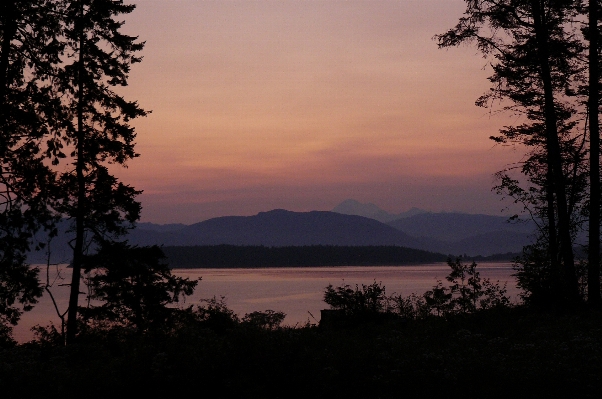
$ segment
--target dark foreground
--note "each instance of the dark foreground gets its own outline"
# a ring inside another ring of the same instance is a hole
[[[3,397],[85,398],[132,397],[301,398],[363,398],[440,397],[487,398],[602,397],[602,316],[600,312],[585,311],[571,315],[536,312],[521,308],[477,312],[472,315],[404,322],[400,319],[359,322],[327,329],[314,326],[268,330],[242,324],[219,324],[183,327],[170,335],[129,336],[116,332],[88,335],[77,344],[66,348],[48,343],[34,343],[0,349],[0,391]]]

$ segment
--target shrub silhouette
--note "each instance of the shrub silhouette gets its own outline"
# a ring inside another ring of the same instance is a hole
[[[287,315],[283,312],[271,310],[267,310],[263,311],[255,311],[247,314],[243,317],[242,322],[247,325],[262,329],[270,330],[274,330],[280,327],[286,316]]]
[[[423,295],[412,294],[406,297],[399,295],[387,296],[383,284],[375,282],[370,285],[358,285],[354,288],[347,284],[336,287],[329,285],[325,289],[324,300],[333,310],[339,310],[348,316],[384,314],[394,314],[409,319],[419,319],[431,316],[446,316],[473,313],[478,310],[499,307],[505,307],[510,305],[505,284],[500,286],[499,281],[494,283],[487,279],[481,278],[475,262],[464,264],[459,257],[454,260],[449,258],[447,263],[451,270],[445,280],[451,284],[446,287],[441,280],[430,290],[426,291]]]
[[[388,299],[385,292],[385,287],[376,281],[369,285],[362,284],[360,289],[358,284],[354,288],[346,284],[335,288],[331,284],[327,286],[324,295],[324,302],[330,305],[332,309],[341,310],[347,314],[354,315],[370,313],[376,313],[388,311]]]

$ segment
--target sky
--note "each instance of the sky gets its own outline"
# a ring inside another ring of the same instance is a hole
[[[511,203],[492,192],[495,172],[520,159],[521,150],[499,146],[489,140],[503,125],[516,122],[509,116],[475,106],[474,101],[489,89],[487,61],[471,46],[439,50],[433,36],[453,27],[465,9],[464,0],[395,0],[331,1],[291,0],[269,1],[238,0],[134,0],[136,11],[124,17],[123,31],[146,41],[142,63],[133,65],[128,86],[119,92],[153,113],[135,121],[138,157],[116,173],[124,182],[141,190],[142,222],[190,224],[220,215],[250,215],[277,208],[295,211],[330,210],[347,198],[373,203],[394,214],[416,207],[431,211],[501,214]]]

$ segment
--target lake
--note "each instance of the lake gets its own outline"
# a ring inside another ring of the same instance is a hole
[[[193,296],[189,297],[182,305],[198,304],[201,299],[224,296],[226,304],[241,317],[246,313],[271,309],[287,313],[285,324],[290,325],[302,324],[307,322],[318,323],[321,310],[329,307],[322,301],[325,287],[329,284],[336,286],[344,284],[370,284],[375,281],[384,284],[387,295],[396,294],[408,295],[412,293],[422,294],[436,284],[438,280],[444,280],[450,269],[444,262],[424,265],[396,266],[310,267],[287,268],[227,269],[174,269],[173,274],[193,279],[202,278]],[[37,324],[46,325],[52,323],[59,327],[61,322],[47,293],[32,311],[24,314],[20,323],[14,330],[14,335],[18,342],[25,342],[34,338],[30,328]],[[511,263],[499,262],[484,263],[477,265],[482,278],[489,278],[493,281],[507,282],[508,293],[514,302],[518,301],[519,290],[515,286],[515,280]],[[52,292],[56,299],[60,311],[64,312],[67,308],[69,287],[64,285],[70,282],[71,270],[62,266],[46,271],[45,265],[41,272],[41,277],[53,283]],[[81,301],[85,299],[82,294]]]

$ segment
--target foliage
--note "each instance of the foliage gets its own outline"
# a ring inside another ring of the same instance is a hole
[[[470,313],[474,312],[478,309],[487,309],[492,307],[509,306],[509,300],[506,296],[506,286],[499,287],[499,282],[494,284],[488,279],[481,279],[479,272],[477,270],[477,265],[474,261],[470,264],[463,264],[460,258],[456,258],[455,260],[449,259],[448,264],[452,270],[446,278],[447,281],[451,283],[450,290],[452,297],[450,301],[452,312],[463,313]]]
[[[65,342],[65,338],[63,333],[59,332],[54,324],[51,324],[46,326],[37,325],[32,328],[32,330],[34,333],[34,341],[38,343],[43,345],[56,346],[63,346]]]
[[[443,316],[448,317],[453,315],[474,313],[478,310],[509,307],[510,303],[505,284],[500,286],[499,281],[494,283],[488,279],[481,278],[475,262],[466,265],[459,257],[454,260],[450,258],[447,263],[451,270],[445,280],[451,284],[446,287],[441,280],[430,290],[426,291],[423,295],[412,294],[406,297],[394,294],[390,296],[386,295],[384,285],[375,282],[370,285],[356,285],[355,289],[346,284],[338,287],[326,286],[324,300],[333,309],[339,309],[349,315],[368,314],[395,314],[407,319],[420,319],[432,316]]]
[[[52,162],[59,171],[56,181],[58,188],[53,207],[59,215],[72,221],[75,238],[73,242],[72,276],[67,325],[67,343],[75,340],[81,270],[85,255],[93,244],[101,246],[125,233],[139,217],[141,207],[135,198],[140,192],[118,180],[109,170],[108,164],[125,166],[127,161],[139,155],[134,151],[135,130],[130,122],[135,118],[145,116],[146,112],[134,101],[129,101],[115,91],[116,87],[126,86],[131,65],[142,60],[136,55],[145,45],[136,38],[121,32],[124,22],[118,19],[134,10],[135,6],[126,4],[121,0],[72,0],[60,2],[60,28],[55,38],[64,46],[51,83],[55,94],[61,101],[53,137],[46,142]]]
[[[521,289],[520,297],[524,303],[530,306],[540,307],[550,307],[556,300],[553,293],[551,267],[545,240],[540,239],[535,243],[525,247],[521,255],[514,259],[513,267],[516,272],[514,276],[517,280],[517,287]],[[579,295],[586,300],[587,297],[586,291],[587,279],[587,263],[581,260],[576,265],[576,274],[578,279]]]
[[[443,316],[449,313],[451,309],[452,294],[447,287],[443,286],[442,282],[438,281],[437,285],[430,290],[425,292],[423,295],[424,302],[423,303],[424,309],[420,312],[415,312],[428,315],[434,314],[437,316]]]
[[[58,179],[62,192],[56,207],[65,217],[76,219],[83,218],[84,229],[98,242],[122,234],[139,218],[140,204],[133,199],[139,192],[121,182],[109,172],[108,164],[125,165],[128,160],[138,156],[134,149],[135,132],[130,120],[147,115],[135,101],[128,101],[115,91],[115,87],[126,86],[131,64],[141,61],[134,53],[141,51],[144,44],[137,41],[136,37],[125,35],[120,30],[124,24],[116,19],[132,11],[134,6],[124,5],[122,1],[100,0],[75,0],[65,2],[62,37],[65,46],[63,63],[55,81],[56,89],[62,94],[63,128],[59,131],[60,139],[52,143],[57,149],[56,160],[70,158],[70,168],[61,174]]]
[[[430,315],[433,310],[436,316],[440,316],[443,315],[443,307],[434,308],[432,303],[427,303],[427,294],[420,295],[413,293],[408,296],[394,295],[391,298],[391,305],[394,312],[398,315],[406,319],[413,320],[423,319]],[[438,283],[433,289],[439,289],[441,285],[439,281]],[[444,301],[437,301],[442,305],[446,302]],[[442,292],[439,290],[438,294]]]
[[[53,173],[44,161],[43,142],[49,130],[56,103],[52,101],[48,81],[61,48],[53,39],[58,26],[55,10],[58,2],[54,0],[6,0],[0,6],[0,304],[0,329],[8,328],[8,324],[15,325],[23,311],[29,310],[36,302],[41,293],[37,278],[37,271],[28,268],[25,262],[25,254],[32,249],[32,236],[38,229],[52,221],[48,206],[49,196],[52,191]]]
[[[553,302],[553,297],[551,269],[547,248],[540,242],[533,245],[525,247],[521,256],[515,260],[513,267],[517,272],[515,275],[517,279],[517,287],[522,290],[521,297],[526,304],[533,305],[545,305]]]
[[[553,2],[505,0],[499,1],[486,0],[482,1],[466,1],[466,12],[455,27],[437,37],[440,47],[456,46],[465,43],[474,43],[492,67],[493,73],[490,77],[491,89],[477,100],[478,106],[492,107],[499,102],[504,110],[521,117],[519,126],[505,126],[492,140],[503,145],[519,146],[528,152],[520,163],[509,166],[497,174],[500,182],[495,189],[523,206],[540,227],[540,239],[546,239],[553,292],[557,302],[573,303],[578,300],[573,251],[574,234],[582,223],[587,200],[586,196],[588,169],[586,157],[582,90],[585,67],[583,53],[586,48],[579,32],[580,1],[565,0]],[[514,177],[516,170],[524,176]]]
[[[600,264],[601,260],[600,247],[601,200],[600,175],[600,107],[601,90],[600,57],[599,53],[601,40],[599,27],[600,17],[600,4],[598,0],[587,0],[587,27],[583,28],[584,36],[588,42],[588,81],[587,87],[584,91],[587,98],[587,106],[589,137],[589,186],[588,231],[587,294],[588,304],[594,307],[602,306],[601,283],[601,271]]]
[[[6,324],[0,323],[0,349],[2,348],[14,346],[17,343],[13,340],[12,333],[12,328],[10,327]]]
[[[42,290],[38,282],[39,269],[35,268],[31,268],[25,264],[23,259],[13,263],[5,264],[11,260],[3,259],[0,262],[0,326],[11,325],[16,325],[23,311],[29,311],[37,301],[37,298],[41,296]]]
[[[488,279],[484,279],[483,282],[482,295],[479,296],[479,309],[487,309],[504,308],[510,306],[510,299],[507,295],[506,283],[500,288],[499,281],[495,283]]]
[[[272,330],[279,328],[286,316],[285,312],[270,310],[263,311],[255,311],[247,314],[243,317],[242,322],[244,324],[261,329]]]
[[[72,219],[74,232],[72,293],[69,307],[68,336],[74,336],[82,259],[93,241],[98,246],[121,235],[139,218],[140,204],[134,198],[140,192],[120,182],[108,169],[108,164],[125,165],[128,160],[137,156],[134,150],[135,132],[130,120],[147,114],[136,102],[126,100],[113,89],[126,84],[131,65],[142,60],[134,55],[143,48],[143,43],[121,32],[123,23],[119,18],[135,9],[121,0],[26,0],[22,1],[6,0],[0,7],[0,278],[2,284],[0,295],[7,295],[2,311],[7,310],[6,321],[15,323],[22,310],[14,304],[21,302],[23,310],[27,310],[41,293],[35,271],[28,272],[23,256],[30,250],[32,234],[41,227],[49,228],[51,237],[54,233],[53,222],[60,218]]]
[[[224,297],[215,297],[207,299],[203,299],[194,311],[194,319],[199,322],[202,327],[211,329],[216,331],[221,332],[234,328],[239,325],[240,321],[238,316],[230,309],[228,308]]]
[[[132,396],[159,397],[195,396],[200,386],[209,392],[219,392],[220,397],[271,398],[293,397],[332,398],[399,398],[401,391],[407,397],[474,397],[503,398],[527,396],[535,398],[572,397],[597,398],[602,392],[602,337],[600,333],[602,313],[593,311],[583,311],[572,314],[539,312],[529,308],[518,307],[509,309],[493,309],[460,317],[445,318],[429,318],[408,323],[365,323],[352,328],[327,330],[309,327],[270,330],[238,328],[218,332],[195,325],[161,336],[129,335],[117,340],[108,335],[67,347],[45,343],[33,343],[0,349],[0,386],[5,397],[75,398],[85,391],[90,398]]]
[[[89,307],[82,309],[83,319],[89,322],[107,321],[116,325],[131,326],[139,333],[155,329],[168,328],[172,321],[172,315],[177,310],[169,307],[192,293],[198,282],[172,275],[170,270],[164,261],[165,257],[159,247],[133,247],[125,243],[107,243],[100,248],[97,254],[87,257],[85,262],[86,272],[90,273],[87,282],[90,290],[89,297]]]
[[[459,257],[454,260],[448,258],[448,265],[451,270],[445,280],[451,284],[446,286],[440,281],[430,290],[419,296],[413,294],[406,298],[400,296],[394,297],[392,301],[396,304],[395,309],[398,314],[411,319],[423,318],[430,315],[439,316],[448,316],[456,314],[464,314],[473,313],[479,310],[485,310],[495,308],[504,308],[510,306],[510,301],[506,294],[506,285],[500,286],[499,281],[494,283],[487,279],[481,278],[475,262],[466,265]]]
[[[385,287],[375,281],[369,285],[362,284],[360,289],[359,284],[353,288],[347,284],[341,286],[333,287],[331,283],[326,287],[324,295],[324,301],[334,309],[339,309],[350,315],[359,315],[369,313],[378,313],[388,311],[388,297],[386,296]]]

